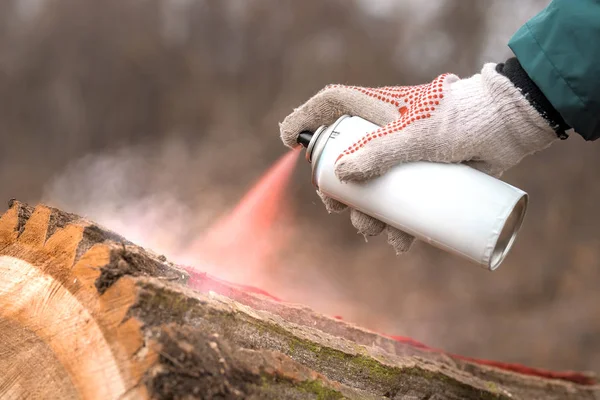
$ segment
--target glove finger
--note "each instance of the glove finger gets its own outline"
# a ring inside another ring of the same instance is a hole
[[[398,130],[398,124],[403,125],[400,120],[367,135],[358,144],[358,149],[344,152],[336,163],[335,172],[339,179],[343,181],[364,181],[381,175],[397,164],[415,161],[456,162],[463,161],[462,152],[452,151],[458,146],[449,142],[448,137],[437,132],[427,131],[427,126],[421,126],[422,130],[414,122],[414,129],[407,128]]]
[[[301,131],[314,131],[323,125],[330,125],[343,115],[358,115],[378,125],[385,125],[401,116],[398,109],[390,103],[378,100],[354,88],[338,85],[331,85],[324,89],[284,119],[280,126],[280,132],[281,138],[285,145],[292,148],[297,146],[297,137]]]
[[[340,213],[346,209],[348,208],[348,206],[323,194],[321,191],[317,190],[317,193],[326,207],[327,212],[332,213]]]
[[[393,227],[388,226],[388,243],[393,247],[396,252],[396,255],[400,255],[405,253],[409,251],[411,247],[415,240],[413,236],[406,233]]]
[[[504,172],[500,168],[496,167],[489,163],[484,161],[477,161],[473,160],[464,162],[464,164],[496,178],[500,178]]]
[[[382,233],[386,226],[386,224],[355,209],[352,209],[350,216],[353,226],[357,229],[359,233],[365,236],[376,236]]]
[[[451,84],[458,81],[458,77],[451,75],[442,75],[430,84],[414,89],[416,98],[407,100],[408,108],[398,119],[374,132],[366,135],[343,152],[338,160],[336,167],[336,175],[343,181],[362,181],[381,175],[395,165],[412,161],[461,162],[472,158],[470,153],[473,146],[467,145],[469,135],[456,134],[455,129],[461,129],[450,126],[449,111],[441,109],[448,100],[441,92]]]

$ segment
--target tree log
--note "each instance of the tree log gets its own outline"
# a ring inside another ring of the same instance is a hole
[[[412,341],[378,334],[338,319],[321,315],[303,306],[281,302],[257,290],[227,283],[203,274],[190,272],[85,219],[42,205],[33,208],[12,200],[10,208],[0,219],[0,398],[121,399],[151,398],[298,399],[600,399],[600,389],[591,374],[549,372],[452,356]]]

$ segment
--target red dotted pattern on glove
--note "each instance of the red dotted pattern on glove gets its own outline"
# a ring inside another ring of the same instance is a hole
[[[435,111],[440,102],[444,97],[443,91],[444,87],[444,82],[449,74],[444,74],[437,77],[432,83],[415,86],[397,87],[367,88],[351,86],[337,85],[328,86],[328,88],[343,88],[355,90],[381,101],[396,106],[401,115],[399,119],[375,131],[368,134],[344,151],[338,158],[338,160],[344,156],[351,154],[363,147],[369,142],[376,138],[400,131],[417,121],[426,119],[431,117],[431,112]]]

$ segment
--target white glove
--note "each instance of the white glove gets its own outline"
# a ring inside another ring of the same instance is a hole
[[[291,114],[280,125],[282,141],[288,146],[295,147],[297,136],[304,130],[315,131],[320,125],[329,125],[345,114],[358,116],[381,126],[377,131],[368,134],[344,152],[336,162],[336,174],[343,181],[361,181],[381,175],[397,164],[415,161],[426,161],[450,163],[463,163],[496,177],[519,162],[526,156],[547,147],[559,138],[549,124],[530,104],[520,91],[505,77],[496,72],[494,64],[486,64],[480,74],[462,80],[451,74],[441,75],[429,84],[407,87],[366,88],[337,85],[328,86]],[[385,229],[385,224],[355,210],[351,210],[351,221],[362,235],[377,235]],[[398,254],[408,251],[414,240],[412,236],[388,226],[388,240]],[[320,194],[329,211],[339,212],[347,207],[343,204]]]

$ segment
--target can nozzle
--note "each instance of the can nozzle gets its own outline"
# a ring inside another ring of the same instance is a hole
[[[302,131],[299,135],[297,139],[297,143],[301,145],[305,148],[307,148],[314,134],[313,132],[307,131]]]

